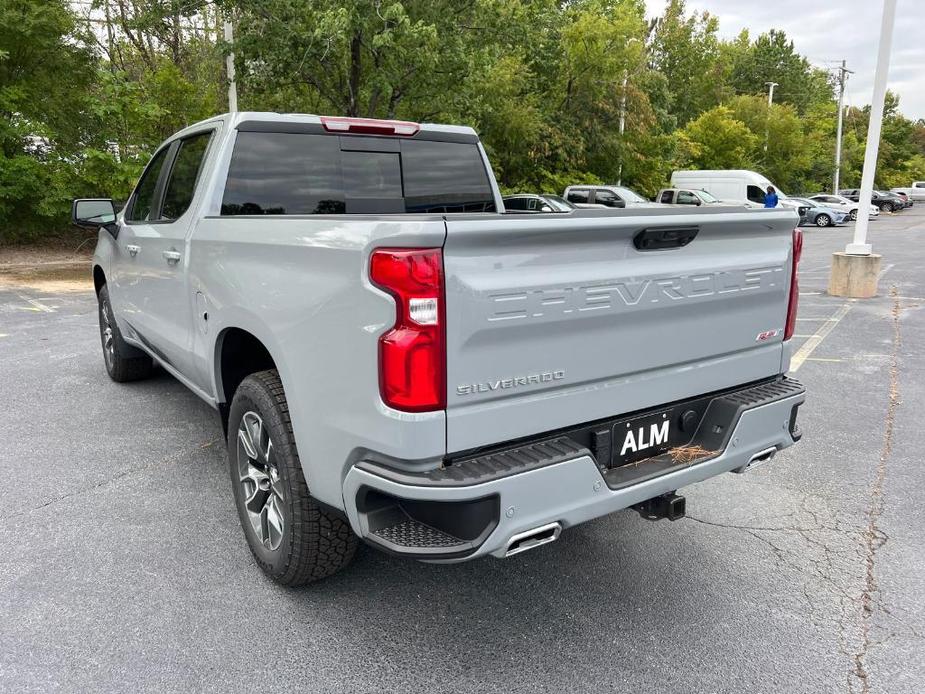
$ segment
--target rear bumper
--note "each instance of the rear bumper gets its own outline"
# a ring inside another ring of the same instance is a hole
[[[709,447],[712,453],[700,461],[685,465],[654,458],[639,465],[640,472],[628,480],[625,467],[611,470],[599,464],[591,450],[566,436],[554,437],[465,462],[466,474],[451,467],[428,474],[404,473],[369,461],[352,466],[344,481],[345,509],[354,531],[370,543],[395,554],[433,561],[461,561],[487,555],[505,557],[513,538],[540,527],[557,524],[564,529],[723,473],[744,470],[752,462],[765,460],[800,439],[795,413],[806,397],[801,385],[787,379],[716,396],[702,421],[694,441],[710,441],[711,418],[728,417],[729,429]],[[450,533],[437,529],[450,519]]]

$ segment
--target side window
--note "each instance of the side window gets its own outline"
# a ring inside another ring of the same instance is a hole
[[[915,182],[914,187],[917,188],[925,188],[925,181],[917,181],[919,182]]]
[[[662,193],[660,198],[660,202],[664,204],[672,204],[673,191],[667,190]]]
[[[607,190],[597,189],[595,192],[594,202],[598,204],[602,204],[609,207],[617,207],[620,200],[619,196],[612,192]]]
[[[678,196],[678,204],[695,205],[699,205],[699,200],[696,195],[688,191],[679,191]]]
[[[587,203],[589,199],[589,191],[586,189],[573,189],[569,191],[567,198],[569,202],[578,203]]]
[[[185,213],[191,204],[206,150],[212,134],[211,130],[182,140],[171,170],[165,190],[160,220],[176,220]]]
[[[753,202],[763,204],[765,201],[765,193],[760,187],[753,185],[748,185],[747,190],[747,199]]]
[[[340,169],[340,147],[338,138],[332,136],[285,133],[239,132],[231,160],[221,208],[221,215],[298,214],[336,214],[345,212],[344,193]]]
[[[128,222],[148,221],[153,213],[154,199],[158,181],[170,146],[168,145],[155,154],[138,183],[130,203],[126,218]]]

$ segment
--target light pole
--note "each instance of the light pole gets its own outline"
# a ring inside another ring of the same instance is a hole
[[[840,174],[842,147],[845,85],[847,74],[853,74],[853,71],[846,69],[846,60],[842,60],[842,63],[839,69],[840,74],[839,79],[839,93],[836,142],[835,165],[833,187],[833,195],[838,195],[840,187]]]
[[[770,81],[765,83],[769,88],[768,103],[768,115],[766,125],[766,134],[764,146],[764,153],[766,158],[768,149],[769,139],[770,117],[770,111],[773,101],[774,90],[778,83]]]
[[[853,242],[846,246],[845,253],[857,255],[871,255],[871,245],[867,243],[867,235],[871,200],[878,155],[883,116],[893,30],[895,22],[896,0],[884,0],[884,6],[877,63],[874,80],[874,85],[859,200]]]
[[[618,173],[617,186],[622,185],[623,155],[626,109],[626,102],[628,82],[628,68],[624,68],[622,81],[622,85],[620,105],[620,112],[618,129],[620,144],[620,149],[618,167]],[[633,42],[639,43],[639,38],[632,37],[625,42],[624,50]]]
[[[893,30],[895,22],[896,0],[884,0],[880,39],[872,100],[860,194],[858,201],[858,211],[852,243],[847,244],[844,252],[835,252],[833,256],[828,291],[830,295],[858,298],[869,298],[876,295],[880,272],[881,255],[873,254],[871,245],[867,243],[869,213],[881,131]]]
[[[234,113],[238,111],[234,59],[234,52],[230,51],[226,57],[226,68],[228,83],[228,102],[229,112]],[[230,15],[227,15],[224,24],[224,38],[227,43],[233,44],[233,27],[230,19]]]

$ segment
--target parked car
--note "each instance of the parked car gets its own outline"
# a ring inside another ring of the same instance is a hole
[[[842,210],[828,207],[810,199],[790,197],[787,202],[794,202],[800,205],[801,214],[800,225],[813,224],[819,227],[827,227],[833,225],[843,224],[849,217],[848,213]]]
[[[894,194],[888,194],[880,191],[874,190],[871,197],[871,203],[879,208],[882,212],[894,212],[904,208],[905,204],[899,197]],[[860,189],[847,189],[839,191],[840,195],[848,198],[857,203],[860,197]]]
[[[902,191],[894,191],[892,190],[888,192],[899,197],[903,202],[905,208],[911,208],[914,204],[912,198],[906,192]]]
[[[859,207],[858,202],[842,195],[837,195],[825,193],[821,193],[810,196],[809,199],[829,208],[846,211],[850,220],[856,220]],[[880,213],[880,209],[875,205],[871,204],[869,210],[869,217],[877,217]]]
[[[778,208],[786,208],[795,210],[800,218],[802,220],[810,208],[811,203],[797,198],[786,197],[788,198],[781,198],[778,203]]]
[[[743,206],[744,202],[725,202],[718,199],[708,192],[704,190],[688,189],[669,188],[660,190],[654,200],[661,204],[679,205],[708,206]]]
[[[569,202],[579,207],[587,207],[591,205],[613,208],[640,207],[655,207],[657,203],[650,202],[631,189],[622,186],[602,185],[576,185],[567,187],[562,196]]]
[[[516,194],[503,197],[505,211],[513,213],[558,213],[569,212],[578,208],[558,195]]]
[[[925,202],[925,181],[915,181],[907,188],[895,188],[891,189],[891,192],[901,192],[906,193],[913,202]]]
[[[230,480],[243,533],[259,567],[282,585],[300,585],[328,576],[349,564],[359,539],[392,555],[451,563],[483,556],[509,557],[554,541],[563,529],[632,506],[649,518],[683,517],[685,500],[675,490],[729,471],[746,471],[800,440],[797,413],[806,393],[788,372],[799,295],[797,273],[803,238],[790,212],[769,210],[746,219],[719,209],[646,209],[645,221],[610,210],[579,210],[567,215],[505,215],[484,149],[472,128],[362,119],[242,112],[202,121],[175,134],[155,151],[124,210],[116,215],[111,200],[75,200],[73,222],[99,231],[92,264],[104,368],[119,383],[145,378],[155,362],[217,410],[226,435]],[[104,397],[127,397],[123,390],[107,389]]]
[[[671,175],[671,187],[692,190],[705,190],[722,201],[743,203],[747,201],[763,207],[767,188],[772,185],[776,190],[779,198],[782,202],[787,196],[778,186],[765,177],[753,171],[745,170],[678,170]]]

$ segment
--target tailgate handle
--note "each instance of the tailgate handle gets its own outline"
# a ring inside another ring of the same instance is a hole
[[[700,231],[698,226],[680,226],[678,227],[661,227],[643,230],[636,234],[633,239],[635,248],[641,251],[661,250],[684,247],[694,239]]]

